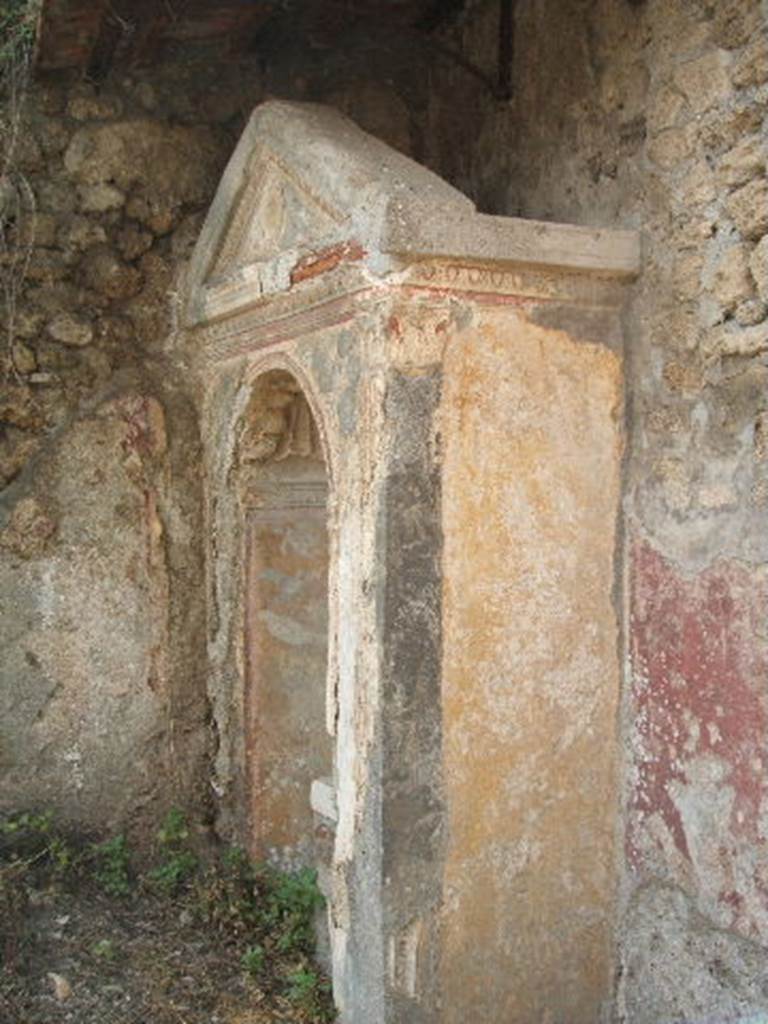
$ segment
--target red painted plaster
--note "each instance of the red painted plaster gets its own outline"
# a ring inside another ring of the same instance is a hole
[[[765,581],[743,563],[722,560],[693,577],[687,577],[648,544],[639,540],[632,546],[630,636],[632,667],[631,695],[636,743],[634,785],[630,798],[627,851],[630,866],[642,869],[641,841],[646,815],[660,814],[679,852],[690,860],[689,838],[670,794],[670,783],[687,783],[686,766],[694,756],[714,755],[724,766],[722,784],[731,787],[735,795],[729,822],[723,822],[723,832],[710,838],[724,869],[736,846],[763,842],[758,833],[759,804],[766,794],[768,663],[764,633],[766,614]],[[738,910],[742,894],[732,889],[720,897]]]
[[[340,244],[319,252],[311,254],[299,260],[291,272],[291,284],[294,285],[300,282],[331,271],[344,262],[357,262],[365,257],[365,250],[355,241]]]

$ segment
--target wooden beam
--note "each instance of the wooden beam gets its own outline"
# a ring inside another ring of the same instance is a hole
[[[514,56],[515,6],[515,0],[499,0],[499,39],[498,62],[498,99],[510,100],[512,93],[512,65]]]

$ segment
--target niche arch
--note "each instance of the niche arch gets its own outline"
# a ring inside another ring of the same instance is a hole
[[[334,482],[337,476],[335,468],[335,454],[328,427],[329,412],[317,397],[315,385],[302,364],[292,357],[288,351],[281,351],[264,354],[247,368],[247,372],[243,385],[246,404],[260,378],[274,372],[282,372],[289,375],[295,379],[311,412],[325,465],[329,486],[329,494],[333,497],[335,493]],[[241,420],[243,412],[242,402],[239,402],[237,419]]]
[[[243,545],[242,574],[244,625],[244,772],[246,781],[245,810],[250,851],[256,861],[267,861],[288,870],[312,866],[322,873],[327,856],[310,795],[319,786],[333,791],[334,758],[329,697],[330,613],[329,609],[331,472],[324,422],[304,373],[289,359],[267,359],[254,366],[248,376],[244,406],[236,423],[235,460]]]

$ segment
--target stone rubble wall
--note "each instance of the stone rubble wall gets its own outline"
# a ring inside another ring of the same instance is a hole
[[[3,339],[4,378],[0,404],[0,807],[48,807],[81,826],[153,822],[172,804],[206,803],[205,758],[211,742],[205,686],[205,624],[199,427],[189,382],[172,359],[176,277],[185,264],[244,114],[259,96],[258,75],[245,85],[184,68],[149,77],[123,76],[99,89],[85,83],[45,80],[31,86],[14,166],[14,181],[27,180],[35,199],[36,216],[20,228],[32,237],[31,257],[14,312],[14,334]]]

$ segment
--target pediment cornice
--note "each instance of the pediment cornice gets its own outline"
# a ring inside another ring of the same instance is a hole
[[[639,268],[639,239],[635,232],[598,229],[479,214],[470,200],[436,175],[366,133],[336,111],[316,105],[269,101],[255,110],[226,169],[194,252],[186,288],[185,319],[188,327],[214,322],[265,303],[284,292],[303,290],[310,279],[344,265],[346,282],[359,276],[360,286],[402,271],[403,267],[429,260],[449,260],[488,266],[524,267],[623,278],[634,276]]]

